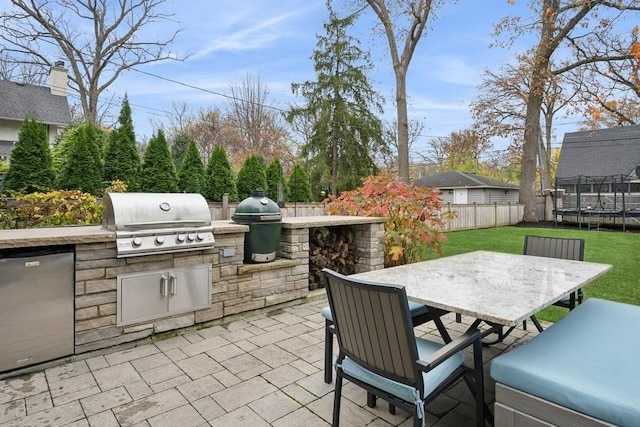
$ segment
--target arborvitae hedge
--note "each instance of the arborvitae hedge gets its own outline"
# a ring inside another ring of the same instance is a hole
[[[141,188],[143,192],[150,192],[157,193],[178,191],[178,179],[174,164],[171,158],[166,139],[162,130],[159,130],[151,139],[144,153],[141,176]]]
[[[78,190],[95,195],[98,195],[104,186],[102,179],[103,167],[97,142],[98,136],[98,131],[94,124],[83,124],[78,127],[71,141],[62,166],[59,181],[60,188],[66,190]]]
[[[79,131],[86,124],[79,124],[70,126],[64,129],[63,133],[57,138],[56,142],[51,151],[53,160],[53,164],[54,170],[58,178],[61,176],[64,166],[67,162],[67,158],[72,144],[76,138]],[[105,148],[110,136],[108,132],[101,128],[94,126],[95,134],[96,132],[95,141],[99,151],[100,164],[103,165],[104,161]],[[100,176],[102,177],[104,170],[100,170]]]
[[[171,156],[174,162],[176,169],[180,170],[181,166],[190,144],[194,140],[187,135],[182,133],[178,133],[173,139],[170,145]]]
[[[207,200],[212,201],[220,202],[224,193],[228,193],[229,197],[229,201],[234,202],[238,201],[238,194],[235,181],[233,175],[226,153],[223,147],[219,145],[215,147],[208,160],[206,172],[204,195]]]
[[[237,182],[238,196],[240,200],[244,200],[246,198],[251,196],[252,191],[257,190],[267,190],[267,183],[265,170],[259,158],[255,155],[250,155],[245,161],[239,172]]]
[[[131,114],[131,110],[126,94],[125,96],[122,105],[118,121],[120,127],[112,131],[106,148],[104,161],[105,165],[104,174],[104,179],[108,182],[119,180],[124,182],[127,186],[128,191],[138,191],[140,188],[140,172],[141,170],[140,159],[135,138],[135,134]]]
[[[199,152],[193,139],[189,144],[185,155],[181,163],[178,175],[178,190],[182,192],[193,193],[202,193],[204,189],[205,175],[205,169]]]
[[[294,202],[312,202],[312,197],[310,183],[308,176],[304,170],[300,165],[296,164],[288,182],[287,201]]]
[[[267,187],[266,195],[274,201],[278,201],[278,187],[281,183],[283,190],[283,192],[286,193],[285,188],[286,187],[284,179],[282,167],[279,159],[274,159],[268,166],[266,170]],[[284,193],[282,197],[286,197]],[[282,199],[284,202],[285,198]]]
[[[51,153],[49,148],[47,132],[45,126],[32,119],[26,119],[23,123],[17,142],[13,148],[11,154],[9,167],[3,183],[3,191],[17,191],[27,193],[38,191],[47,190],[54,188],[55,178]]]

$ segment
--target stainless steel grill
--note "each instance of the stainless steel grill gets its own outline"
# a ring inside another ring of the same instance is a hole
[[[164,253],[169,253],[210,248],[214,246],[214,239],[209,208],[205,198],[198,194],[176,193],[105,193],[103,200],[103,228],[114,231],[116,235],[117,258]]]

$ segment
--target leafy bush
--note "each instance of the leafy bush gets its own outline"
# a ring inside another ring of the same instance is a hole
[[[193,139],[189,144],[185,155],[181,163],[178,175],[178,190],[183,192],[192,193],[200,193],[204,191],[205,173],[205,169],[199,152]]]
[[[103,168],[101,160],[99,147],[97,143],[98,135],[98,130],[96,126],[92,124],[83,124],[78,127],[72,138],[70,138],[70,144],[66,153],[59,177],[59,187],[68,190],[78,190],[96,195],[102,190],[103,186],[102,176],[103,172]]]
[[[250,155],[245,161],[239,172],[237,182],[238,197],[241,200],[251,196],[252,191],[257,190],[267,190],[267,180],[264,166],[260,159],[255,155]]]
[[[453,214],[447,211],[443,212],[443,204],[438,193],[431,189],[423,187],[417,187],[388,175],[369,176],[364,182],[362,186],[354,190],[342,193],[339,197],[331,196],[325,210],[331,215],[353,215],[386,217],[384,242],[385,246],[385,267],[407,264],[422,260],[425,255],[432,252],[441,253],[441,243],[445,241],[444,230],[446,223],[451,219]]]
[[[163,130],[159,130],[151,139],[145,151],[143,161],[141,176],[141,185],[142,191],[155,193],[170,192],[176,192],[178,189],[178,179],[174,164],[171,158],[166,139],[165,139]]]
[[[3,199],[2,203],[4,207],[0,223],[3,228],[25,228],[68,225],[86,225],[97,224],[101,223],[102,206],[93,195],[74,190],[72,191],[55,191],[44,193],[16,194],[14,200]]]
[[[48,143],[48,136],[45,126],[32,119],[26,119],[23,123],[17,142],[13,148],[11,154],[9,167],[3,183],[3,191],[11,191],[30,192],[53,189],[55,180],[55,173],[53,167],[52,158]]]
[[[122,181],[118,180],[115,180],[110,182],[108,186],[104,191],[107,192],[127,192],[127,188],[126,184]]]
[[[310,181],[308,176],[304,170],[300,165],[296,164],[290,177],[288,182],[287,195],[287,201],[294,202],[311,202],[312,200]]]
[[[223,194],[228,193],[229,201],[234,202],[238,201],[238,192],[231,168],[225,151],[223,147],[219,145],[214,148],[209,158],[205,175],[205,182],[204,195],[207,200],[221,202]]]
[[[285,185],[281,163],[278,159],[274,159],[268,166],[266,170],[267,187],[266,196],[270,198],[275,201],[279,200],[278,189],[279,185],[282,185],[284,192]],[[281,199],[285,201],[285,198]]]

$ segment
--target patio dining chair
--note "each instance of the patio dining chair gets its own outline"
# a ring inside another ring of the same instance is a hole
[[[367,390],[367,406],[374,407],[378,398],[385,400],[394,408],[399,407],[413,413],[413,426],[423,426],[425,419],[425,405],[463,378],[475,397],[476,415],[476,424],[483,427],[485,420],[485,411],[481,343],[479,330],[469,331],[445,345],[425,339],[415,337],[406,292],[403,286],[374,283],[356,280],[324,268],[323,273],[340,352],[336,364],[336,375],[332,426],[339,427],[342,386],[344,379]],[[473,367],[465,365],[463,349],[473,347]]]
[[[584,239],[552,237],[529,235],[525,235],[523,254],[527,255],[566,259],[571,260],[584,261],[584,256],[585,243]],[[579,290],[554,303],[554,305],[572,310],[576,307],[576,303],[582,303],[584,296],[582,289]],[[540,333],[543,330],[536,318],[533,315],[531,319]],[[523,328],[526,329],[526,320],[523,324]]]
[[[325,319],[325,330],[324,381],[328,384],[332,382],[333,364],[333,337],[335,334],[333,319],[333,315],[330,306],[327,306],[322,309],[321,314]],[[430,312],[426,306],[417,302],[409,301],[409,308],[411,315],[412,323],[414,327],[432,320],[438,315],[434,312]],[[439,330],[442,326],[440,322],[435,322]]]

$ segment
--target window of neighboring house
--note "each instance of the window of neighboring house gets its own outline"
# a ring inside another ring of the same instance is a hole
[[[589,184],[580,184],[579,187],[579,192],[582,194],[586,193],[590,193],[592,192],[591,185]]]
[[[565,190],[566,194],[571,194],[575,192],[575,185],[560,185],[559,188]]]
[[[632,193],[640,193],[640,182],[631,182],[633,183],[629,183],[629,192]]]
[[[628,193],[629,191],[629,183],[627,182],[618,182],[614,184],[612,184],[613,189],[612,190],[617,193]]]

